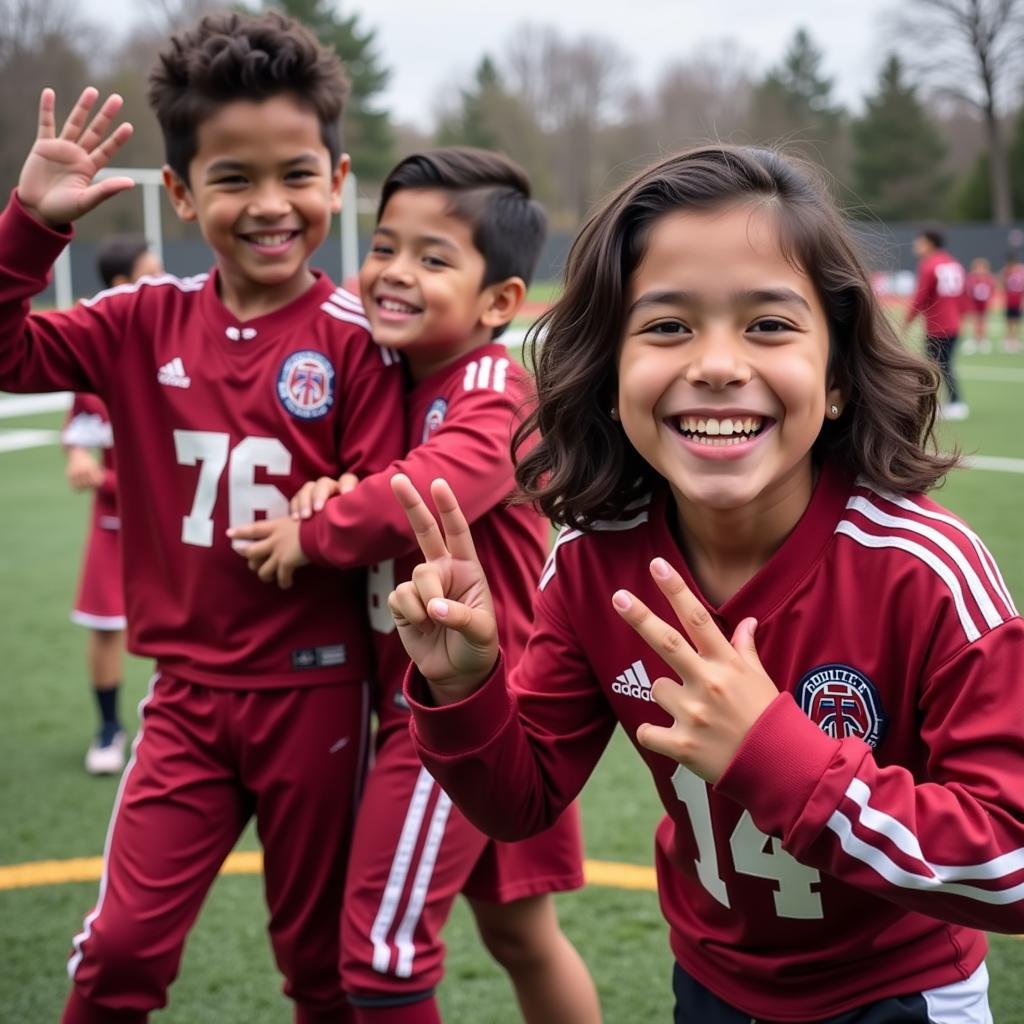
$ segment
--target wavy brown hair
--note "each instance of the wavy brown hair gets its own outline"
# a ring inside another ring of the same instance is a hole
[[[661,216],[681,210],[704,211],[734,204],[762,205],[775,212],[784,256],[812,280],[829,321],[829,378],[843,391],[845,406],[838,420],[826,420],[811,452],[817,461],[836,458],[877,487],[901,493],[921,492],[935,486],[958,459],[938,452],[934,439],[938,375],[931,363],[905,349],[875,296],[848,229],[820,179],[809,165],[766,149],[717,145],[693,149],[663,160],[636,176],[605,201],[583,227],[569,254],[562,296],[531,330],[528,352],[536,376],[537,404],[513,438],[521,500],[533,501],[556,523],[586,530],[599,520],[621,518],[628,504],[650,490],[658,478],[608,413],[616,398],[617,358],[625,323],[630,277],[642,260],[650,228]],[[540,435],[531,449],[531,435]]]

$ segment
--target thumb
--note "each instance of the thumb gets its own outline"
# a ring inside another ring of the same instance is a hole
[[[740,622],[734,632],[730,642],[744,660],[750,664],[761,666],[755,643],[755,633],[758,624],[756,618],[748,617]]]
[[[436,623],[459,633],[469,642],[478,646],[485,646],[493,642],[496,631],[494,616],[487,611],[445,598],[433,598],[428,603],[427,610],[430,617]]]
[[[79,200],[79,207],[78,216],[84,215],[114,195],[132,188],[135,184],[134,180],[126,177],[114,177],[104,179],[91,185],[83,191]]]

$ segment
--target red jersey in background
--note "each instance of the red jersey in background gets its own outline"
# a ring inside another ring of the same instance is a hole
[[[958,334],[962,312],[965,283],[965,272],[961,264],[945,251],[940,250],[931,254],[921,261],[918,271],[916,288],[908,312],[908,323],[919,314],[923,315],[926,335],[933,337],[951,337]]]

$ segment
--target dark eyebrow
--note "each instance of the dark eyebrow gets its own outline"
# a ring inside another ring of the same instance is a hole
[[[459,251],[459,247],[454,243],[441,236],[424,235],[416,237],[417,244],[421,247],[435,246],[442,247],[455,252]],[[377,225],[374,230],[374,233],[384,235],[390,238],[398,238],[398,233],[392,229],[385,226]]]
[[[805,298],[792,289],[782,287],[767,289],[758,289],[733,293],[729,300],[747,305],[766,304],[785,304],[799,306],[808,313],[812,312],[810,305]],[[649,291],[638,298],[627,311],[627,317],[638,310],[649,306],[672,305],[685,305],[693,301],[692,293],[680,290]]]
[[[249,166],[242,161],[227,159],[222,159],[216,161],[207,168],[207,175],[245,171]],[[314,164],[318,163],[317,155],[311,151],[299,155],[284,162],[283,166],[288,168],[300,165]]]

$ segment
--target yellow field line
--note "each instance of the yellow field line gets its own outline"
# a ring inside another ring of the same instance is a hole
[[[8,890],[80,882],[95,882],[101,877],[102,857],[90,857],[31,862],[0,867],[0,890]],[[628,889],[655,890],[654,868],[630,864],[587,860],[584,865],[587,884]],[[262,854],[258,851],[232,852],[222,868],[223,874],[259,874],[262,870]]]

